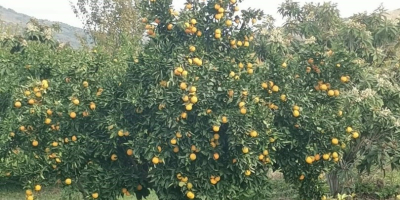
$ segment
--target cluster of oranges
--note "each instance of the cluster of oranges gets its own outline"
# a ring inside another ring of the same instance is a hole
[[[318,81],[318,83],[315,87],[316,91],[322,91],[326,92],[329,97],[338,97],[340,95],[340,91],[337,89],[333,90],[332,88],[331,90],[331,85],[329,83],[325,83],[322,81]]]
[[[27,105],[30,106],[36,105],[40,107],[43,106],[43,98],[50,86],[49,80],[43,80],[39,83],[35,84],[32,90],[24,90],[24,96],[27,100]],[[46,116],[43,122],[44,125],[49,127],[50,130],[55,131],[60,131],[60,122],[53,123],[53,117],[61,117],[63,113],[57,112],[55,116],[53,110],[48,107],[45,113]],[[61,156],[54,152],[51,154],[51,150],[48,146],[45,151],[49,159],[54,159],[53,169],[57,169],[57,164],[62,163]],[[21,125],[18,129],[22,132],[27,132],[35,130],[33,126],[27,126]],[[74,135],[70,138],[67,137],[62,140],[66,144],[71,141],[73,142],[77,141],[78,137]],[[74,97],[70,99],[73,106],[79,106],[81,103],[78,98]],[[14,107],[18,109],[22,108],[23,104],[21,100],[17,99],[14,104]],[[26,198],[30,200],[35,198],[34,197],[31,190],[26,190]],[[32,147],[38,147],[40,143],[37,139],[33,139],[31,143]],[[88,106],[90,110],[96,110],[96,104],[92,101]],[[62,143],[55,141],[50,143],[51,148],[57,147]],[[70,112],[69,117],[74,120],[77,116],[76,112]],[[82,81],[82,85],[84,88],[88,88],[90,84],[86,81]],[[95,96],[100,96],[104,89],[99,88]],[[65,180],[65,184],[68,185],[72,184],[72,180],[68,178]],[[37,192],[41,190],[41,185],[37,185],[33,188]],[[37,108],[29,107],[31,114],[35,113]],[[89,115],[88,111],[83,111],[82,114],[85,118]],[[97,198],[99,194],[94,193],[92,198]],[[10,137],[15,137],[15,132],[10,133]],[[68,84],[71,80],[67,77],[66,81]],[[35,154],[35,158],[39,158],[39,156]]]
[[[196,27],[197,21],[196,19],[191,19],[190,22],[186,22],[185,25],[185,32],[186,34],[195,35],[198,37],[201,37],[202,36],[202,32]],[[173,29],[169,29],[172,24],[169,24],[168,26],[168,30],[172,30]]]
[[[193,184],[189,182],[188,183],[189,179],[189,178],[185,176],[182,176],[179,172],[176,176],[179,182],[183,183],[185,183],[180,186],[186,185],[186,187],[188,191],[186,194],[187,198],[189,199],[193,199],[195,198],[195,194],[191,191],[193,187]]]
[[[347,127],[346,130],[347,133],[352,135],[350,136],[355,139],[357,139],[360,135],[358,131],[354,131],[352,127]]]

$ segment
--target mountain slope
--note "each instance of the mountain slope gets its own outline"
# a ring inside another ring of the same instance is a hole
[[[48,25],[55,24],[55,23],[59,24],[61,29],[60,32],[55,34],[55,38],[60,41],[64,42],[68,42],[70,43],[72,47],[76,48],[80,46],[80,45],[79,41],[75,35],[76,33],[80,36],[84,36],[85,34],[83,30],[83,29],[71,26],[67,24],[61,22],[57,22],[46,20],[41,20],[40,18],[39,22]],[[32,17],[21,13],[15,12],[14,10],[5,8],[1,6],[0,7],[0,21],[2,21],[9,25],[21,27],[25,27],[27,23]]]

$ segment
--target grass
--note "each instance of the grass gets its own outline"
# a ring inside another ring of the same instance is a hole
[[[0,185],[0,200],[18,200],[25,199],[25,190],[14,185]],[[62,192],[60,188],[55,187],[51,188],[46,188],[38,194],[34,196],[40,200],[64,200],[64,198],[62,198]],[[72,195],[71,196],[70,200],[82,200],[83,198],[81,194],[77,193],[76,193]],[[157,196],[153,193],[151,193],[149,197],[145,200],[158,200]],[[136,200],[136,199],[133,194],[129,197],[125,197],[117,200]]]
[[[394,195],[400,193],[400,173],[395,171],[386,171],[385,178],[383,171],[375,170],[373,174],[368,175],[364,174],[355,182],[357,195],[358,199],[372,200],[373,199],[394,199]],[[271,192],[274,200],[293,200],[298,199],[298,193],[293,187],[285,182],[281,173],[275,172],[268,175],[272,180],[273,184]],[[14,185],[5,185],[0,183],[0,200],[16,200],[25,199],[25,191],[21,188],[19,188]],[[54,187],[50,188],[45,188],[41,193],[35,196],[40,200],[62,200],[62,192],[60,188]],[[69,200],[81,200],[84,198],[79,194],[74,194]],[[158,200],[157,196],[153,193],[151,193],[147,200]],[[133,195],[130,197],[119,198],[119,200],[137,200]]]

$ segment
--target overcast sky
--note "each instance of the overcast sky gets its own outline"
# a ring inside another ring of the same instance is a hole
[[[59,22],[63,22],[74,26],[81,27],[81,22],[76,18],[71,9],[70,5],[70,1],[75,2],[78,0],[0,0],[0,5],[4,7],[13,9],[17,12],[23,13],[39,19],[46,19]],[[371,12],[375,9],[382,3],[387,10],[392,10],[400,8],[400,0],[331,0],[331,2],[337,3],[338,7],[341,12],[342,17],[347,17],[355,13],[364,12],[364,11]],[[280,17],[277,13],[277,7],[285,0],[246,0],[238,6],[243,9],[250,7],[255,8],[259,8],[265,11],[265,13],[270,14],[279,21],[281,22]],[[183,3],[187,0],[173,0],[175,8],[179,9],[183,7]],[[324,0],[294,0],[301,3],[308,2],[324,2]]]

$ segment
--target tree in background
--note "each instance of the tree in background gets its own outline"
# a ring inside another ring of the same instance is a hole
[[[394,170],[399,164],[398,154],[399,148],[397,143],[399,139],[398,134],[400,124],[398,106],[400,88],[396,82],[399,72],[399,45],[400,27],[398,21],[386,19],[384,9],[379,8],[371,14],[359,14],[346,19],[341,19],[335,4],[328,3],[320,4],[306,3],[303,7],[292,1],[285,1],[278,10],[287,20],[283,28],[275,29],[264,29],[265,34],[257,37],[258,43],[257,48],[258,56],[266,62],[277,65],[281,62],[279,58],[283,56],[296,67],[303,65],[307,77],[322,81],[339,78],[342,83],[348,83],[340,92],[340,101],[337,105],[341,117],[334,120],[346,128],[334,129],[335,134],[342,132],[348,132],[349,136],[340,138],[340,160],[334,168],[325,168],[321,170],[328,175],[328,182],[333,195],[344,192],[351,192],[355,190],[353,181],[355,169],[369,172],[374,167],[384,168],[390,165]],[[327,130],[332,130],[333,126],[325,128],[320,124],[317,133],[326,134]],[[299,55],[308,62],[303,63],[293,63]],[[313,123],[319,124],[321,120],[326,121],[323,125],[333,121],[326,118],[322,118]],[[277,167],[284,170],[290,168],[289,163]],[[308,181],[302,181],[301,188],[307,188]],[[320,48],[325,48],[325,50],[320,49],[312,55],[308,51],[314,51]],[[293,173],[293,169],[289,169],[286,174]],[[315,87],[317,91],[321,89],[320,85]],[[351,81],[347,82],[348,78],[342,76],[347,75]],[[304,46],[304,44],[318,44],[314,45]],[[332,62],[333,57],[338,60]],[[298,137],[297,142],[302,141]],[[310,101],[311,95],[307,97]],[[307,132],[312,133],[312,129]]]
[[[78,0],[76,4],[71,3],[71,7],[78,18],[81,19],[84,26],[84,30],[88,33],[96,46],[101,46],[107,49],[107,52],[114,53],[122,47],[136,47],[130,50],[136,51],[139,44],[142,38],[143,32],[143,27],[140,21],[140,10],[138,6],[140,1],[136,0]]]

